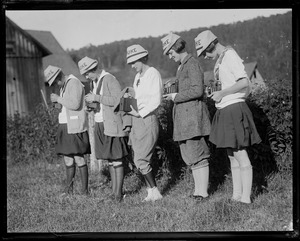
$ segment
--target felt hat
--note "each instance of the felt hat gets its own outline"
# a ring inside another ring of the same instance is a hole
[[[198,58],[216,38],[217,40],[217,38],[210,30],[206,30],[198,34],[198,35],[195,39],[195,46],[197,53]]]
[[[127,57],[126,55],[127,60],[127,64],[133,63],[134,62],[148,55],[148,51],[144,49],[141,45],[135,44],[136,45],[129,46],[127,49]]]
[[[175,43],[180,37],[180,36],[175,34],[171,32],[171,33],[166,36],[165,37],[161,39],[163,47],[163,54],[166,55],[168,54],[168,52]]]
[[[79,70],[81,75],[83,75],[88,71],[94,68],[98,65],[98,61],[94,59],[92,59],[86,56],[87,57],[82,58],[78,63]]]
[[[50,65],[44,70],[45,82],[46,82],[51,86],[55,79],[62,70],[61,69],[61,68],[54,66]]]

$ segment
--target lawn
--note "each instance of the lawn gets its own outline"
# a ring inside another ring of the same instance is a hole
[[[225,176],[225,181],[212,193],[207,201],[198,203],[189,197],[193,190],[193,180],[189,169],[173,185],[167,185],[168,180],[162,178],[158,179],[158,187],[163,193],[163,199],[152,203],[141,202],[147,193],[145,187],[137,175],[132,172],[127,173],[124,184],[125,200],[120,203],[102,201],[110,191],[109,179],[104,185],[100,185],[100,175],[96,173],[90,173],[89,183],[91,190],[91,197],[86,197],[78,194],[65,198],[59,197],[65,177],[65,171],[62,160],[57,160],[50,164],[44,160],[37,163],[20,163],[12,165],[7,164],[7,233],[35,233],[90,232],[176,232],[264,231],[287,231],[292,229],[291,223],[293,219],[292,178],[292,171],[282,171],[269,176],[267,189],[259,195],[255,196],[252,204],[233,203],[229,201],[232,187],[230,174]],[[81,182],[77,171],[75,182],[75,193],[79,193]]]

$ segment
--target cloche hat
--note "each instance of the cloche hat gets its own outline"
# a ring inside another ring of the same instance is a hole
[[[206,48],[217,38],[210,30],[206,30],[202,32],[195,38],[195,45],[197,53],[198,58]]]
[[[168,52],[175,43],[180,37],[180,36],[175,34],[171,32],[171,33],[166,36],[165,37],[161,39],[163,47],[163,54],[166,55],[167,55]]]
[[[86,56],[87,57],[82,58],[78,63],[79,70],[81,75],[83,75],[88,71],[94,68],[98,65],[98,61],[94,59],[92,59]]]
[[[50,65],[44,70],[45,82],[49,84],[49,86],[51,86],[53,82],[60,72],[62,71],[61,68],[54,66]]]
[[[127,57],[126,55],[127,60],[127,64],[129,64],[138,60],[148,55],[148,51],[144,49],[141,45],[135,44],[136,45],[129,46],[127,49]]]

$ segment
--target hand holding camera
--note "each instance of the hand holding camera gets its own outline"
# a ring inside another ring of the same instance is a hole
[[[50,98],[51,102],[53,103],[53,107],[57,109],[61,109],[62,107],[62,105],[61,104],[57,102],[57,100],[59,96],[57,94],[53,93],[51,93]]]
[[[175,97],[178,92],[178,81],[177,79],[173,80],[172,79],[168,81],[164,84],[164,91],[163,98],[166,100],[170,100],[174,101]]]
[[[222,85],[220,81],[216,81],[218,82],[212,83],[208,86],[206,86],[205,91],[205,93],[208,98],[213,98],[211,99],[215,101],[216,102],[220,102],[223,97],[221,92],[220,92],[222,89]]]

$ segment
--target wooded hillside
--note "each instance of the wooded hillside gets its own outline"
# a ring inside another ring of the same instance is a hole
[[[268,17],[260,17],[250,20],[228,24],[223,24],[209,28],[218,38],[221,43],[225,45],[231,45],[239,54],[245,63],[255,61],[258,63],[258,68],[264,79],[292,79],[292,11],[285,14],[275,15]],[[122,87],[130,86],[136,73],[126,63],[126,51],[127,47],[133,44],[140,44],[149,51],[149,63],[160,71],[163,78],[173,77],[176,74],[177,64],[170,60],[162,54],[162,49],[161,38],[167,34],[157,37],[152,37],[132,39],[123,41],[118,41],[108,44],[96,46],[91,45],[77,50],[67,50],[76,63],[84,56],[88,56],[92,58],[101,59],[102,64],[105,69],[115,75],[121,83]],[[194,38],[202,31],[208,28],[198,28],[182,32],[177,32],[187,43],[188,50],[195,56]],[[214,64],[210,61],[205,61],[200,58],[204,71],[211,70]]]

